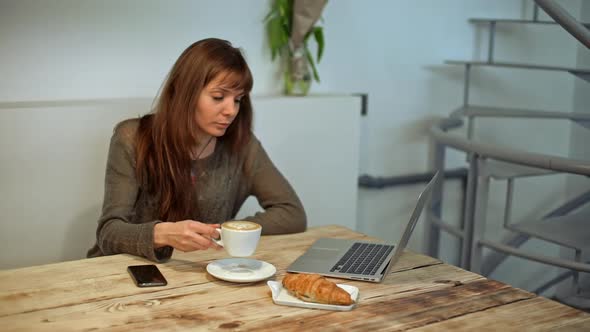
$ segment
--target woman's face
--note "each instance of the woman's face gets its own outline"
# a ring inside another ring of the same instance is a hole
[[[239,112],[240,104],[244,92],[240,90],[234,90],[227,88],[230,75],[226,75],[220,74],[206,86],[202,90],[198,100],[195,118],[199,131],[198,136],[210,136],[219,137],[224,135],[227,129]]]

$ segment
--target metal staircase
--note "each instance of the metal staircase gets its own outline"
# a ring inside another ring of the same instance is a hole
[[[494,61],[494,51],[496,40],[496,27],[500,24],[551,24],[565,29],[582,44],[590,49],[590,24],[577,22],[556,1],[535,0],[533,18],[529,20],[491,19],[470,19],[471,24],[489,24],[487,61],[467,61],[449,60],[445,64],[465,66],[463,105],[433,127],[430,132],[433,139],[433,170],[444,171],[446,150],[451,149],[465,152],[467,156],[468,174],[461,224],[458,228],[446,222],[442,216],[443,181],[434,190],[430,208],[427,215],[426,240],[429,255],[438,256],[441,230],[458,238],[461,244],[459,254],[461,267],[487,275],[493,272],[507,257],[512,256],[563,268],[568,270],[533,291],[541,292],[567,279],[572,278],[572,290],[568,296],[558,300],[585,309],[590,308],[590,294],[584,294],[579,285],[579,272],[590,273],[590,263],[582,261],[583,253],[590,252],[590,190],[565,202],[538,220],[522,220],[514,222],[511,216],[515,180],[525,177],[535,177],[566,173],[590,177],[590,160],[577,160],[546,154],[535,153],[474,140],[475,122],[477,118],[488,117],[554,119],[568,120],[577,123],[590,131],[590,113],[542,111],[471,105],[469,101],[471,73],[474,67],[485,66],[529,70],[559,71],[572,74],[586,82],[590,82],[590,68],[586,69]],[[509,234],[499,241],[487,239],[485,229],[491,180],[506,182],[506,197],[504,211],[503,229]],[[574,261],[523,250],[522,245],[533,238],[549,242],[573,250]],[[556,21],[539,21],[538,14],[541,8]],[[466,124],[466,137],[452,133]],[[484,255],[484,248],[492,249],[489,254]]]

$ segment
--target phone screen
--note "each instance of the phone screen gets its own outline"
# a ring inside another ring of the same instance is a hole
[[[164,286],[167,285],[167,281],[155,265],[138,265],[134,266],[128,266],[128,270],[133,278],[135,282],[138,287]]]

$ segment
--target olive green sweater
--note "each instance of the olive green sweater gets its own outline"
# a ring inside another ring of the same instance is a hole
[[[218,140],[213,153],[205,158],[194,161],[191,166],[195,177],[194,193],[195,207],[194,214],[185,218],[211,224],[218,223],[233,219],[245,200],[251,195],[255,196],[264,210],[244,219],[253,221],[262,225],[264,234],[276,234],[300,232],[306,230],[306,216],[302,205],[293,188],[273,164],[258,140],[252,134],[252,138],[245,148],[247,157],[240,159],[229,152],[222,140]],[[154,224],[161,222],[157,217],[158,198],[151,195],[138,183],[135,171],[136,160],[135,153],[136,136],[139,119],[130,119],[118,124],[111,139],[106,169],[103,207],[96,234],[97,242],[87,253],[88,257],[125,253],[142,256],[154,261],[164,261],[172,256],[172,247],[165,247],[155,250],[153,240]]]

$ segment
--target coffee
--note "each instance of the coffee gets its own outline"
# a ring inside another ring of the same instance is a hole
[[[262,227],[258,224],[253,222],[247,221],[229,221],[231,222],[226,222],[222,224],[222,228],[229,229],[227,230],[246,231],[251,231],[260,229]]]

